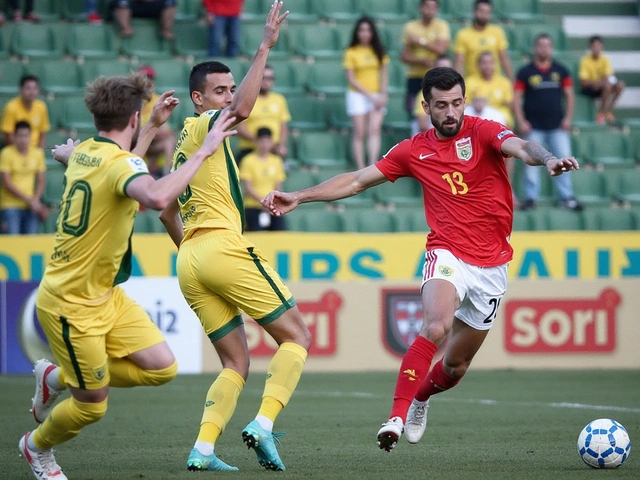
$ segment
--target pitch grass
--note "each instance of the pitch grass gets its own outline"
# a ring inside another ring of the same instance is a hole
[[[287,469],[285,473],[268,472],[258,466],[253,452],[248,452],[241,442],[240,431],[255,414],[261,394],[263,374],[251,375],[234,417],[216,447],[222,459],[240,468],[240,472],[222,474],[215,472],[186,472],[185,462],[196,435],[205,394],[214,376],[182,376],[162,388],[112,389],[108,414],[102,421],[85,429],[80,436],[57,449],[57,459],[70,479],[133,479],[214,478],[255,479],[264,477],[336,479],[563,479],[640,478],[640,372],[532,372],[512,371],[472,372],[456,389],[433,398],[427,434],[419,445],[409,445],[404,439],[392,453],[381,452],[375,445],[375,433],[389,411],[395,376],[389,373],[341,374],[308,374],[304,376],[291,403],[278,420],[276,430],[286,431],[280,451]],[[18,457],[17,444],[21,434],[34,426],[28,408],[33,389],[31,377],[0,377],[0,478],[12,480],[32,478],[25,461]],[[581,429],[590,421],[601,417],[612,417],[625,425],[636,444],[626,464],[614,471],[591,470],[580,460],[576,451],[576,439]],[[551,406],[557,402],[623,407],[623,411],[601,407]]]

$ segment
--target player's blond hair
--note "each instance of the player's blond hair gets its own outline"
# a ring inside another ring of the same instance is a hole
[[[141,110],[143,100],[148,101],[152,98],[153,85],[142,73],[133,73],[127,76],[100,77],[88,84],[85,96],[85,104],[94,117],[94,123],[98,131],[121,131],[125,129],[132,115]]]

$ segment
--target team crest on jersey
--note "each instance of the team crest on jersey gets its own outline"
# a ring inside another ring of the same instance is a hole
[[[457,155],[460,160],[467,161],[471,159],[473,153],[472,150],[471,137],[465,137],[455,142],[456,150]]]
[[[453,270],[452,268],[447,266],[446,266],[443,265],[439,266],[439,272],[444,276],[448,277],[452,275],[453,274]]]
[[[103,380],[106,374],[106,366],[104,365],[100,367],[95,369],[94,370],[94,378],[99,381]]]

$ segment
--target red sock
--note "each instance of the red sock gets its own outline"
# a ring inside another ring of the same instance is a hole
[[[394,402],[389,418],[400,417],[404,423],[409,408],[417,390],[428,372],[433,358],[438,348],[435,344],[423,337],[418,336],[409,349],[403,358],[397,380],[394,396]]]
[[[416,400],[423,402],[429,399],[431,396],[449,389],[457,385],[461,379],[454,379],[446,374],[443,368],[443,361],[441,358],[434,366],[427,376],[425,380],[419,388],[415,396]]]

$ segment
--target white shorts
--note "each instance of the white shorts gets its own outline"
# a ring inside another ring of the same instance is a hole
[[[507,286],[507,264],[487,268],[471,265],[459,259],[446,249],[437,249],[426,252],[422,288],[429,280],[436,279],[446,280],[455,286],[460,304],[454,316],[476,330],[487,330],[491,328]]]
[[[358,116],[365,115],[375,110],[375,106],[372,100],[363,94],[359,92],[353,91],[348,91],[346,94],[346,109],[348,116]]]

